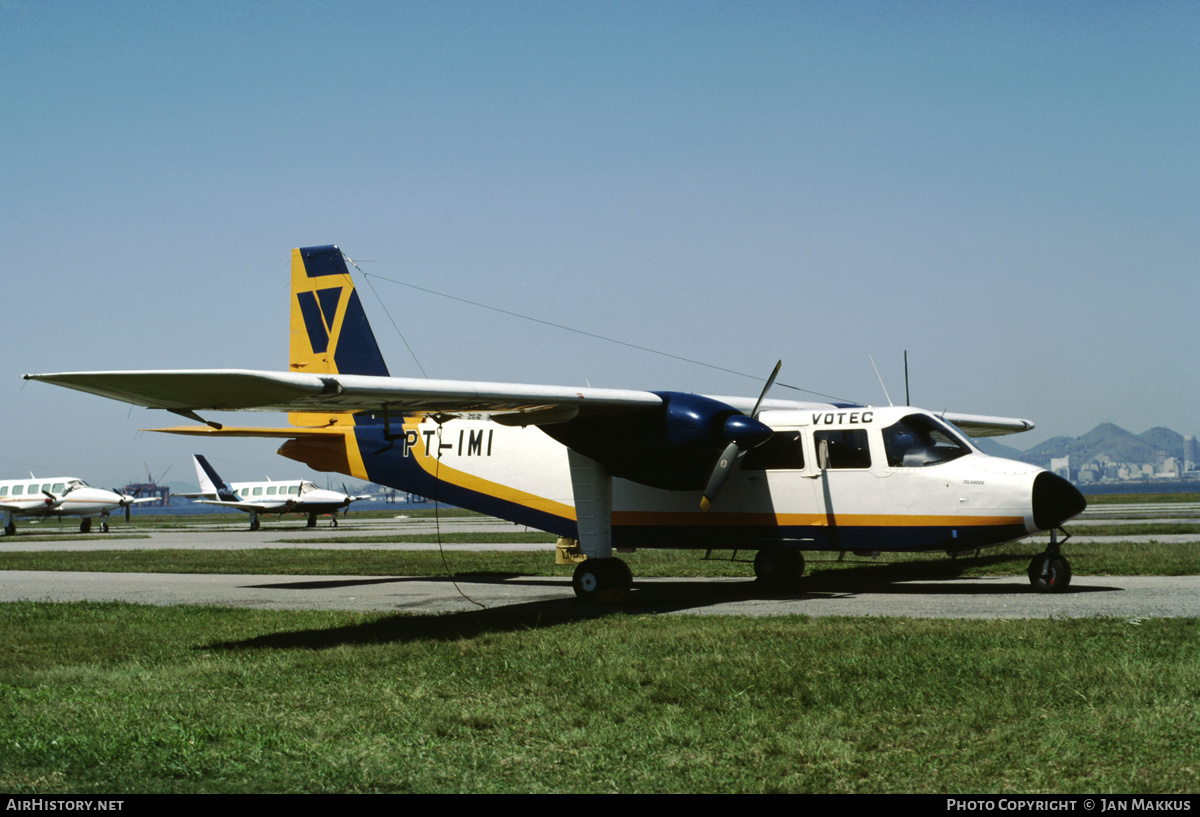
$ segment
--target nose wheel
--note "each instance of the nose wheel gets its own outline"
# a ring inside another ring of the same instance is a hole
[[[1062,530],[1064,539],[1059,543],[1056,530],[1051,530],[1051,541],[1046,551],[1034,557],[1029,565],[1028,574],[1033,591],[1043,593],[1056,593],[1065,591],[1070,583],[1072,575],[1069,563],[1060,552],[1060,546],[1071,536]]]

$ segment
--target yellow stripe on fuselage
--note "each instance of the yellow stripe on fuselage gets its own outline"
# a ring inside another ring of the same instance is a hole
[[[800,514],[778,513],[703,513],[690,512],[613,511],[613,526],[695,526],[714,527],[735,526],[758,527],[830,527],[829,516],[823,513]],[[1025,519],[1018,516],[943,516],[921,515],[845,514],[837,514],[832,518],[838,527],[979,527],[1022,525]]]
[[[417,443],[410,449],[409,454],[423,471],[435,478],[461,488],[494,498],[498,500],[573,521],[577,518],[573,506],[508,486],[450,467],[438,458],[427,454],[423,435],[418,434]],[[406,424],[405,428],[417,428],[418,424]],[[356,444],[353,448],[358,455]]]

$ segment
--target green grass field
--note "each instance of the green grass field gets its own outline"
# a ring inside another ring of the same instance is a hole
[[[968,621],[599,615],[553,620],[501,611],[427,617],[94,604],[17,604],[0,605],[0,789],[13,793],[96,792],[1192,792],[1200,785],[1200,633],[1195,620]]]

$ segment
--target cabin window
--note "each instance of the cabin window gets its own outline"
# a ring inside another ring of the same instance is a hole
[[[951,431],[934,418],[926,415],[911,415],[882,431],[889,467],[923,467],[950,461],[969,453],[970,449]]]
[[[271,496],[276,495],[276,490],[277,490],[275,486],[269,486],[266,490],[266,495]]]
[[[52,493],[57,495],[65,493],[65,483],[55,483],[52,489]]]
[[[262,486],[253,488],[253,496],[261,496],[263,491]]]
[[[747,452],[741,461],[741,470],[799,470],[804,468],[804,460],[800,431],[776,431],[765,443]]]
[[[28,486],[28,494],[32,495],[39,493],[39,487],[36,483]]]
[[[8,494],[9,486],[0,486],[0,496],[7,496]]]
[[[816,444],[819,467],[823,469],[868,469],[871,465],[866,429],[839,429],[814,431],[814,440]]]
[[[299,495],[299,486],[294,485],[288,487],[288,495]]]
[[[24,485],[14,485],[13,488],[13,496],[18,496],[23,495],[24,491]]]

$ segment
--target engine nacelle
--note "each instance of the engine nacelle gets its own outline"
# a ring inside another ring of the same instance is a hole
[[[662,405],[642,413],[611,418],[580,419],[541,427],[549,436],[604,465],[612,475],[654,487],[672,490],[699,490],[705,487],[718,457],[731,442],[737,442],[745,451],[761,444],[771,436],[771,428],[725,403],[695,394],[672,392],[655,392],[664,400]]]

